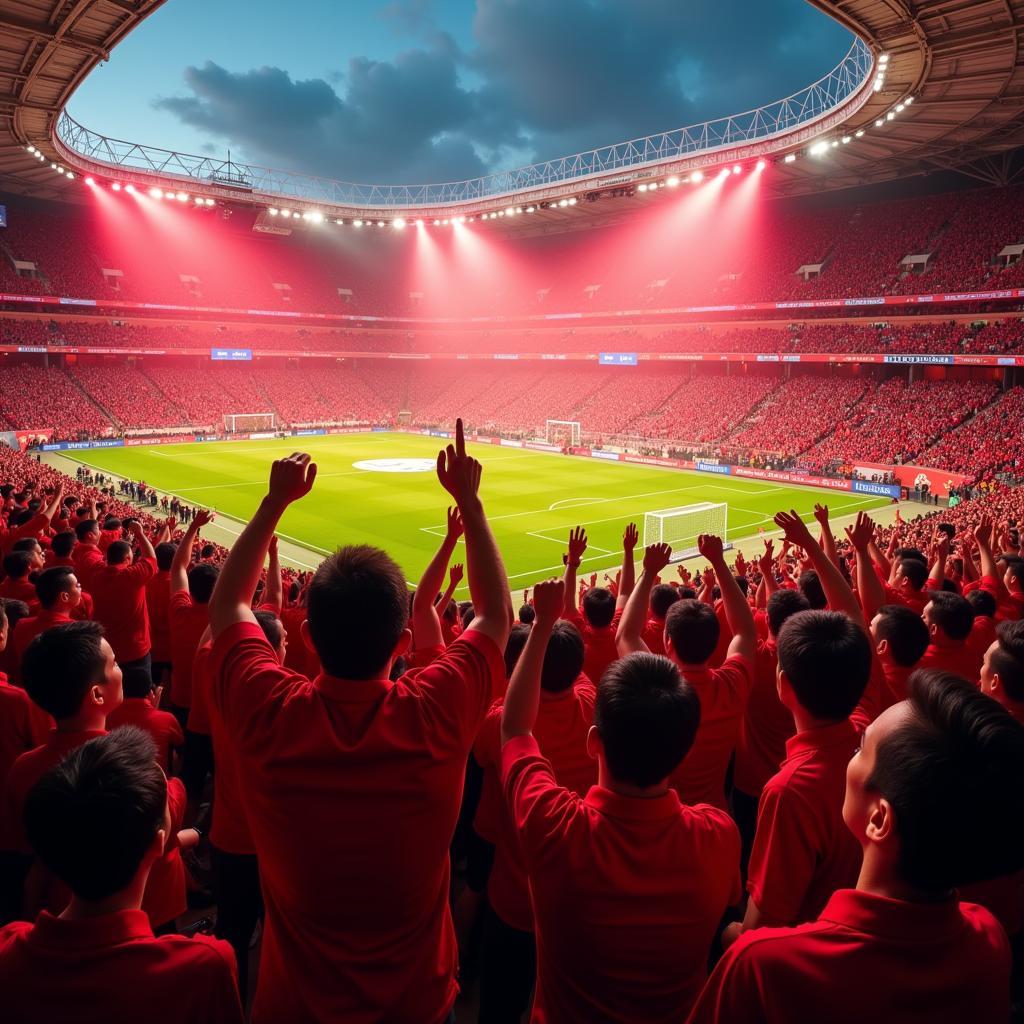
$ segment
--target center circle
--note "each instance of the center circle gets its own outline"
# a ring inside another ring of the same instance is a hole
[[[354,468],[371,472],[394,473],[421,473],[433,471],[436,466],[436,460],[427,458],[386,458],[363,460],[353,463]]]

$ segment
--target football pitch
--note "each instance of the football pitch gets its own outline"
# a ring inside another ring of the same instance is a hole
[[[443,439],[403,433],[371,433],[228,442],[110,448],[68,453],[67,457],[98,469],[139,481],[220,513],[216,526],[235,536],[265,495],[270,462],[297,449],[308,451],[319,468],[314,490],[286,512],[278,532],[291,543],[286,561],[303,568],[315,568],[320,556],[343,544],[368,543],[384,548],[397,560],[414,585],[443,537],[448,496],[435,478],[434,463]],[[591,459],[492,445],[466,444],[484,466],[481,495],[503,554],[513,591],[562,571],[562,556],[570,527],[584,525],[590,540],[581,573],[613,571],[621,562],[621,536],[626,523],[636,521],[642,533],[644,512],[708,502],[728,504],[728,541],[775,531],[772,517],[778,510],[793,508],[810,521],[815,502],[827,504],[836,519],[890,504],[883,498]]]

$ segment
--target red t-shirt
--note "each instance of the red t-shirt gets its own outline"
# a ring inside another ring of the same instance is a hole
[[[900,665],[888,659],[883,660],[878,659],[883,675],[884,682],[880,687],[880,695],[881,711],[893,705],[907,699],[908,678],[920,666],[920,662],[908,667]]]
[[[734,768],[734,784],[741,792],[755,798],[759,796],[766,783],[778,770],[786,755],[786,742],[795,732],[792,714],[779,698],[776,679],[777,651],[775,640],[770,638],[759,641],[755,658],[754,674],[742,721]]]
[[[883,580],[883,587],[885,595],[885,604],[899,604],[910,608],[918,615],[922,614],[925,606],[931,599],[931,594],[928,590],[914,591],[905,590],[901,588],[894,587],[887,582]]]
[[[0,985],[5,1019],[23,1024],[48,1024],[53,1021],[73,1021],[77,1024],[108,1024],[113,1021],[144,1021],[150,1024],[241,1024],[243,1018],[238,993],[234,953],[228,943],[201,934],[191,938],[172,934],[155,939],[147,916],[139,910],[128,910],[102,916],[68,921],[43,911],[34,924],[18,921],[0,929]]]
[[[862,859],[860,846],[843,822],[842,813],[846,782],[846,768],[858,744],[857,732],[849,721],[798,733],[786,743],[787,758],[777,774],[768,781],[761,795],[755,837],[751,854],[747,890],[764,915],[781,924],[794,925],[815,919],[835,891],[856,884]]]
[[[312,679],[320,673],[320,665],[316,654],[306,644],[301,633],[301,625],[307,618],[307,608],[303,605],[286,605],[282,610],[280,618],[288,634],[288,641],[285,660],[285,666]]]
[[[978,615],[974,621],[971,632],[967,639],[967,644],[976,655],[979,666],[983,662],[984,656],[990,646],[996,639],[996,623],[994,618],[988,616]]]
[[[897,1019],[903,1024],[962,1024],[966,1021],[1002,1022],[1009,1019],[1011,953],[1004,931],[987,909],[953,900],[937,903],[910,903],[854,890],[835,892],[817,921],[793,929],[761,928],[742,935],[718,963],[688,1024],[791,1024],[795,1019],[834,1024],[862,1024],[866,1021]]]
[[[16,683],[21,682],[21,664],[25,651],[33,639],[47,629],[75,621],[70,615],[56,609],[40,609],[34,615],[18,621],[10,638],[9,645],[14,653],[11,662],[11,679]]]
[[[1006,596],[999,587],[996,580],[988,576],[983,576],[979,584],[980,588],[990,593],[997,601],[996,622],[1013,621],[1024,617],[1024,595],[1011,592]]]
[[[583,797],[597,782],[597,762],[586,753],[586,738],[592,724],[596,690],[585,677],[559,695],[542,691],[534,736],[543,755],[548,759],[558,784]],[[522,931],[533,931],[533,921],[527,875],[518,836],[507,805],[503,799],[497,810],[498,828],[494,861],[489,878],[487,893],[492,909],[507,924]],[[474,755],[485,772],[485,787],[489,780],[500,796],[501,746],[500,730],[502,705],[499,701],[489,712],[474,748]]]
[[[123,664],[142,658],[151,651],[151,644],[146,603],[146,585],[156,572],[156,559],[142,557],[130,565],[102,565],[93,570],[89,579],[89,589],[93,597],[95,618],[103,625],[106,636],[118,661]]]
[[[642,630],[641,637],[650,652],[659,655],[665,655],[664,638],[665,620],[649,617]]]
[[[449,908],[449,845],[458,816],[467,757],[484,716],[504,678],[503,654],[485,634],[469,629],[429,666],[401,679],[342,680],[322,674],[313,682],[281,665],[258,625],[243,621],[226,630],[215,640],[211,665],[211,715],[221,717],[244,785],[246,814],[259,857],[266,916],[259,980],[252,1014],[256,1023],[299,1019],[439,1022],[449,1013],[456,996],[457,947]]]
[[[170,618],[170,570],[159,570],[146,585],[146,599],[150,625],[152,661],[156,663],[169,663],[171,659]]]
[[[580,611],[565,618],[580,630],[585,646],[584,674],[597,685],[609,665],[618,659],[615,638],[622,612],[619,608],[608,626],[597,628],[592,627]]]
[[[8,577],[0,583],[0,598],[21,601],[28,605],[32,611],[38,610],[39,606],[38,596],[34,584],[29,581],[27,577],[19,579]]]
[[[92,573],[97,569],[105,565],[104,555],[96,544],[78,542],[74,547],[72,553],[72,560],[76,576],[83,587],[89,588],[89,583]]]
[[[538,973],[532,1020],[538,1024],[556,1021],[611,1021],[678,1022],[684,1018],[704,982],[710,945],[725,908],[739,897],[739,837],[736,826],[726,813],[710,806],[685,807],[673,790],[649,799],[629,798],[595,785],[584,798],[558,785],[533,736],[512,738],[502,749],[502,771],[505,795],[515,821],[529,874],[536,928]]]
[[[155,708],[149,698],[124,698],[123,702],[107,718],[108,732],[120,726],[129,725],[137,726],[150,734],[156,745],[160,762],[166,774],[171,772],[171,751],[184,743],[184,735],[176,718],[168,712]]]
[[[683,676],[697,692],[701,706],[701,721],[693,747],[670,777],[670,784],[686,804],[706,803],[726,810],[725,781],[729,762],[739,739],[742,719],[751,685],[751,669],[745,658],[733,655],[719,669],[704,667],[683,669]]]
[[[192,680],[193,664],[201,638],[209,623],[209,605],[196,603],[187,591],[181,591],[170,595],[170,626],[172,677],[170,696],[171,703],[178,707],[189,708],[192,701]]]
[[[51,717],[32,702],[27,693],[20,687],[9,685],[5,676],[0,681],[0,794],[3,793],[9,772],[14,763],[20,756],[44,743],[53,725]]]
[[[977,682],[980,676],[983,653],[981,657],[975,648],[965,641],[957,643],[937,644],[933,641],[928,647],[916,667],[923,669],[937,669],[953,673],[973,683]]]

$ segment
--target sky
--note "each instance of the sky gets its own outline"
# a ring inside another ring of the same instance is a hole
[[[348,181],[390,184],[461,180],[746,110],[797,91],[834,67],[852,44],[850,34],[804,0],[292,0],[169,0],[92,72],[68,105],[71,116],[94,131],[125,140],[201,154],[211,154]]]

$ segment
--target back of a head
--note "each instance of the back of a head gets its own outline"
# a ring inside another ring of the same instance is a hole
[[[582,671],[585,655],[583,639],[578,629],[570,622],[559,620],[555,624],[545,652],[541,677],[541,688],[549,692],[561,692],[571,687]]]
[[[919,549],[911,547],[897,548],[893,555],[897,560],[910,559],[918,561],[927,568],[928,564],[928,557]]]
[[[1001,560],[1005,565],[1007,571],[1015,578],[1018,584],[1024,586],[1024,558],[1016,556],[1001,556]]]
[[[966,599],[958,594],[945,591],[932,592],[929,606],[926,610],[930,624],[938,625],[951,640],[963,641],[970,635],[975,615],[973,607]]]
[[[87,620],[59,625],[46,630],[36,636],[26,648],[22,661],[22,676],[25,689],[34,702],[58,721],[72,716],[78,712],[90,687],[104,676],[105,659],[101,644],[103,629],[99,623]]]
[[[177,548],[177,544],[169,542],[163,542],[155,546],[154,550],[158,569],[162,571],[169,571],[171,567]]]
[[[16,579],[22,579],[26,577],[30,570],[32,557],[31,554],[25,551],[14,551],[4,557],[3,562],[4,573],[9,577]]]
[[[188,574],[188,588],[193,601],[199,604],[208,604],[219,574],[219,567],[209,563],[200,563],[192,567]]]
[[[956,535],[956,528],[954,524],[947,522],[943,522],[936,527],[936,531],[945,534],[952,541]]]
[[[614,616],[616,600],[613,594],[605,588],[599,587],[591,587],[584,595],[582,602],[582,612],[590,626],[596,629],[606,627],[610,625]]]
[[[866,688],[871,668],[871,647],[865,632],[847,616],[837,612],[811,610],[794,614],[784,623],[777,640],[779,665],[801,706],[816,719],[822,721],[840,721],[852,713]]]
[[[68,558],[73,550],[76,539],[74,532],[69,530],[58,533],[51,540],[51,549],[54,555],[60,558]]]
[[[406,581],[401,569],[384,551],[367,545],[344,547],[324,560],[315,573],[308,592],[308,627],[311,640],[325,672],[337,677],[355,679],[373,678],[385,671],[408,621],[408,602]]]
[[[518,617],[519,623],[528,625],[534,623],[536,616],[534,608],[528,604],[523,604],[519,610]]]
[[[879,641],[885,640],[888,644],[888,653],[895,664],[909,668],[916,664],[923,656],[929,644],[929,631],[921,617],[905,605],[892,604],[883,606],[877,611],[878,619],[874,626],[875,637]]]
[[[775,591],[767,598],[766,613],[770,634],[777,638],[784,622],[791,616],[802,611],[810,610],[810,604],[806,598],[801,592],[787,588]]]
[[[71,590],[71,580],[75,572],[69,567],[58,567],[47,568],[39,574],[34,583],[39,602],[44,609],[51,609],[56,605],[61,594]]]
[[[214,545],[210,544],[204,544],[200,551],[200,558],[205,559],[210,559],[214,557],[216,553],[216,549]]]
[[[1024,620],[1001,622],[996,628],[997,645],[988,659],[990,672],[998,674],[1001,686],[1009,699],[1016,703],[1024,703]]]
[[[666,617],[665,632],[679,661],[688,665],[702,665],[711,657],[717,646],[721,630],[715,611],[710,605],[691,599],[681,599],[671,606]]]
[[[283,636],[283,625],[275,613],[269,610],[261,609],[254,613],[256,620],[268,642],[276,649],[280,647]]]
[[[978,691],[974,685],[952,674],[933,670],[917,670],[908,681],[910,715],[879,742],[868,783],[892,805],[900,848],[898,870],[903,880],[924,891],[939,894],[959,886],[1003,876],[1024,868],[1024,790],[1019,783],[1024,774],[1024,729],[999,704]],[[970,810],[969,825],[964,820],[965,808]]]
[[[110,515],[104,519],[102,527],[105,532],[113,532],[122,528],[123,523],[121,519],[115,516]]]
[[[503,657],[507,679],[511,678],[512,673],[521,655],[531,631],[532,626],[522,623],[515,623],[512,628],[507,639]]]
[[[98,531],[98,524],[96,519],[89,518],[80,520],[75,526],[76,539],[80,542],[84,542],[91,539]]]
[[[35,784],[27,796],[23,816],[28,840],[41,862],[81,900],[102,901],[123,890],[132,881],[164,820],[167,797],[166,778],[157,763],[157,751],[150,736],[138,728],[126,726],[82,744]]]
[[[994,618],[997,610],[997,603],[994,597],[989,591],[978,588],[968,592],[965,596],[972,606],[976,618],[982,616],[990,618]]]
[[[12,551],[19,552],[26,552],[33,555],[41,546],[36,538],[32,537],[27,537],[18,539],[13,546]]]
[[[669,584],[657,584],[651,591],[649,602],[651,614],[659,620],[664,620],[673,604],[681,598],[677,589]]]
[[[814,610],[824,610],[827,606],[828,602],[818,574],[814,569],[803,571],[797,581],[798,589],[808,602],[810,608]]]
[[[682,761],[692,746],[700,723],[701,709],[698,695],[668,658],[648,653],[633,653],[612,663],[605,672],[597,688],[594,722],[601,741],[608,770],[616,781],[647,789],[667,778]]]
[[[128,542],[119,540],[111,543],[106,552],[106,560],[108,565],[115,566],[120,565],[126,562],[131,554],[132,549]]]
[[[927,564],[914,557],[903,557],[899,563],[903,576],[908,582],[914,591],[920,591],[927,580],[929,571]]]
[[[26,603],[17,599],[6,598],[0,600],[0,604],[2,604],[8,626],[8,636],[13,635],[14,630],[18,622],[31,615],[31,610]]]

